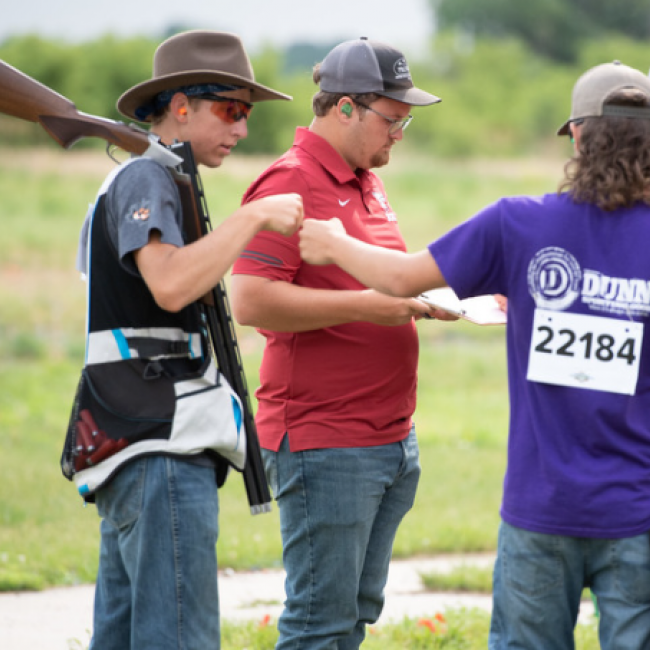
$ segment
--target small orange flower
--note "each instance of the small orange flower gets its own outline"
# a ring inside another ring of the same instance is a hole
[[[446,621],[446,620],[443,614],[439,613],[436,613],[435,618],[437,620],[442,623],[445,623]]]
[[[266,614],[261,620],[259,624],[259,628],[263,628],[269,625],[271,618],[269,614]]]
[[[431,632],[435,634],[436,632],[436,628],[434,622],[430,619],[420,619],[418,622],[418,626],[427,627]]]

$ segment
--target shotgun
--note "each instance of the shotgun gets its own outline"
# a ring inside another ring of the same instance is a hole
[[[183,209],[185,235],[190,242],[207,234],[212,229],[200,178],[189,143],[182,143],[168,148],[161,144],[156,136],[139,127],[80,112],[73,102],[1,60],[0,61],[0,113],[40,124],[59,145],[67,149],[83,137],[97,137],[132,154],[149,156],[171,169],[183,201]],[[243,477],[251,513],[256,514],[271,511],[271,498],[263,467],[251,402],[225,286],[224,280],[199,302],[219,369],[242,401],[247,438],[247,457]]]
[[[233,389],[241,399],[243,407],[243,420],[247,434],[247,456],[244,471],[244,480],[252,515],[270,511],[271,498],[265,475],[247,383],[226,290],[225,282],[223,280],[198,302],[207,328],[219,369],[225,376]],[[185,174],[176,181],[183,206],[185,236],[190,242],[209,233],[212,228],[202,184],[189,142],[171,145],[171,150],[182,158],[181,167]]]

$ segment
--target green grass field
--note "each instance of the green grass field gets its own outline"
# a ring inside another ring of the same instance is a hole
[[[101,152],[48,150],[5,152],[0,161],[0,318],[0,477],[0,590],[40,589],[52,586],[93,582],[97,570],[98,520],[94,506],[86,507],[59,470],[59,459],[74,389],[83,360],[85,288],[73,267],[79,228],[88,205],[113,163]],[[419,435],[423,473],[416,504],[398,532],[395,556],[494,550],[499,519],[498,512],[505,461],[507,422],[504,328],[422,320],[418,325],[421,341],[418,406],[415,419]],[[397,150],[392,164],[381,173],[409,248],[414,251],[501,195],[554,191],[561,176],[562,160],[459,162],[414,157]],[[238,569],[281,566],[281,549],[277,509],[268,515],[250,516],[241,477],[234,474],[221,492],[220,540],[218,546],[220,566]],[[432,646],[429,631],[408,620],[391,631],[369,636],[367,647],[388,648],[484,648],[487,621],[478,613],[450,616],[448,640]],[[269,161],[232,158],[219,170],[202,174],[214,225],[235,209],[246,186]],[[224,647],[273,647],[274,632],[245,625],[226,629]],[[240,328],[239,337],[250,388],[255,388],[263,340],[253,330]]]

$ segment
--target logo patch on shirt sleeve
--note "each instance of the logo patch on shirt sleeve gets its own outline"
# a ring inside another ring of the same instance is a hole
[[[138,221],[146,221],[150,216],[150,209],[142,207],[135,210],[132,214],[133,220]]]

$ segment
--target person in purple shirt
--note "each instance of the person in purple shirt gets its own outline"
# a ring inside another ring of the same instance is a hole
[[[646,342],[650,307],[650,78],[617,61],[593,67],[574,84],[571,115],[557,133],[570,136],[574,150],[558,192],[538,197],[502,198],[419,252],[411,254],[372,247],[347,235],[338,221],[308,221],[301,234],[301,256],[312,264],[335,263],[368,286],[395,296],[415,296],[434,287],[450,286],[461,299],[482,294],[502,294],[507,297],[507,340],[510,410],[508,453],[494,581],[493,606],[489,648],[572,649],[582,590],[587,586],[597,598],[601,648],[650,649],[650,341]]]

